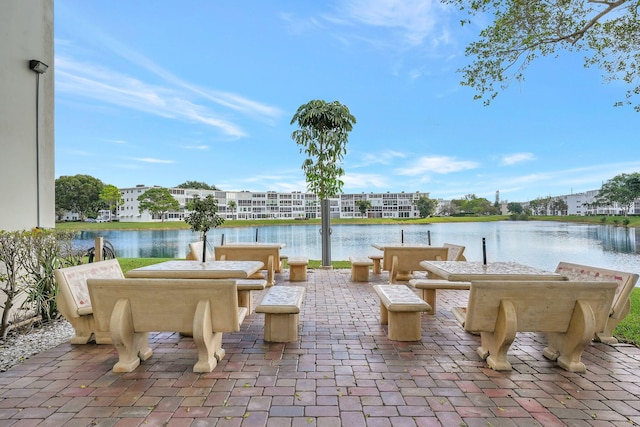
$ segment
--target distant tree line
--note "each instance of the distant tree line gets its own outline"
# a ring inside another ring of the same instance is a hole
[[[118,206],[123,203],[122,196],[118,188],[113,185],[105,184],[100,180],[91,176],[78,174],[74,176],[62,176],[55,180],[55,190],[56,216],[61,217],[68,212],[77,213],[81,221],[87,218],[96,218],[99,210],[107,209],[114,213]],[[468,194],[460,199],[454,199],[447,205],[438,207],[437,200],[422,196],[414,202],[422,219],[434,215],[472,215],[476,216],[501,214],[497,199],[493,205],[488,199],[479,197],[474,194]],[[640,173],[620,174],[603,183],[595,202],[591,206],[609,206],[618,205],[626,216],[633,203],[640,198]],[[179,209],[179,204],[167,188],[155,187],[138,196],[140,212],[147,210],[152,214],[165,219],[167,213]],[[568,205],[564,200],[548,196],[529,201],[529,209],[525,211],[521,203],[511,202],[507,204],[508,212],[514,215],[567,215]],[[216,186],[197,181],[186,181],[174,188],[183,188],[213,190],[221,190]],[[372,204],[366,200],[357,201],[358,208],[364,217]]]
[[[109,210],[114,215],[118,206],[123,204],[122,195],[116,185],[104,184],[101,180],[89,175],[79,174],[72,176],[61,176],[55,180],[55,209],[56,215],[59,219],[69,212],[76,213],[81,221],[90,218],[97,218],[99,210]],[[166,188],[155,187],[142,194],[139,198],[141,211],[148,210],[153,214],[159,215],[163,218],[168,211],[177,210],[179,206],[177,201]],[[197,181],[187,181],[174,188],[184,188],[214,190],[220,190],[216,186]]]

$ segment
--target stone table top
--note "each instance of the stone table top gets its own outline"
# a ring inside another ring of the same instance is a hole
[[[173,260],[134,269],[127,272],[126,276],[133,278],[198,278],[207,279],[230,278],[238,278],[242,279],[247,278],[257,272],[263,267],[263,263],[259,261],[209,261],[205,262],[186,260]]]
[[[457,261],[423,261],[419,264],[431,274],[449,281],[497,280],[566,280],[566,277],[560,274],[539,269],[514,262],[490,262],[485,265],[481,262]]]

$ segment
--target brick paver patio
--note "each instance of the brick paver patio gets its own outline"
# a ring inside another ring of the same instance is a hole
[[[370,283],[351,283],[349,270],[309,270],[308,281],[294,284],[307,287],[299,343],[267,344],[263,340],[263,314],[252,314],[245,320],[239,333],[226,334],[222,343],[227,355],[211,373],[193,374],[196,353],[192,340],[176,334],[158,333],[150,336],[154,355],[132,373],[117,374],[110,371],[118,356],[112,346],[64,344],[30,359],[0,375],[0,426],[215,426],[219,427],[362,426],[626,426],[640,424],[640,349],[627,345],[610,346],[592,343],[582,356],[588,371],[584,374],[568,373],[543,357],[544,337],[536,334],[519,334],[510,351],[511,372],[493,372],[475,353],[480,338],[465,333],[450,313],[451,306],[466,305],[466,291],[440,292],[437,316],[422,315],[422,341],[404,343],[387,340],[385,327],[379,324],[378,301]],[[384,283],[389,275],[371,275],[372,283]],[[289,286],[286,273],[278,276],[278,286]]]

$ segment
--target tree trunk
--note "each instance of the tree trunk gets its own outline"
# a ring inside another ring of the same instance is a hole
[[[207,232],[203,233],[203,247],[202,258],[202,262],[206,262],[206,252],[207,238],[206,233]]]
[[[322,249],[322,268],[332,268],[331,259],[331,242],[330,211],[330,202],[327,198],[321,201],[321,217]]]

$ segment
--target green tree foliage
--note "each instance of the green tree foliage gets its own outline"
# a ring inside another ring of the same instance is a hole
[[[299,128],[292,133],[292,138],[300,148],[300,152],[307,156],[302,165],[306,178],[308,190],[316,195],[321,200],[322,240],[322,267],[331,267],[330,244],[330,214],[329,197],[335,196],[342,191],[343,182],[340,178],[344,173],[342,162],[348,140],[348,135],[356,121],[355,117],[351,114],[348,108],[337,101],[328,103],[322,100],[314,100],[300,106],[292,118],[291,124],[297,124]]]
[[[120,205],[124,204],[124,200],[120,191],[116,186],[112,185],[105,185],[101,191],[99,195],[100,200],[101,200],[108,204],[109,210],[112,214],[115,213],[115,208]]]
[[[523,208],[521,204],[516,202],[511,202],[507,204],[508,213],[509,212],[515,214],[519,214],[523,213]]]
[[[423,195],[413,202],[418,209],[420,218],[425,218],[430,216],[434,214],[438,204],[437,200],[431,199]]]
[[[494,215],[499,214],[499,209],[495,208],[488,199],[484,198],[479,198],[474,194],[467,194],[464,199],[454,200],[451,202],[458,206],[460,213],[463,213],[477,215]]]
[[[500,91],[508,87],[511,81],[523,81],[526,68],[539,57],[549,56],[556,57],[563,51],[583,53],[585,67],[600,67],[605,81],[621,81],[628,86],[625,97],[615,105],[634,105],[635,110],[640,112],[640,104],[631,101],[640,91],[640,22],[638,18],[638,2],[629,0],[607,1],[563,0],[533,1],[509,0],[442,0],[466,12],[472,17],[478,15],[481,22],[491,15],[494,21],[480,32],[480,38],[467,46],[466,55],[473,58],[473,62],[460,70],[463,75],[462,84],[472,87],[476,92],[475,99],[483,99],[487,105]],[[469,24],[471,19],[464,19],[462,25]]]
[[[139,205],[139,212],[141,213],[146,210],[150,212],[151,214],[160,216],[162,221],[164,222],[167,212],[179,210],[180,206],[178,201],[172,196],[168,189],[159,187],[155,187],[146,191],[138,197]]]
[[[640,198],[640,173],[635,173],[627,174],[623,173],[618,175],[604,183],[601,188],[596,199],[596,203],[600,205],[612,205],[616,203],[622,208],[626,217],[630,205],[637,199]]]
[[[565,200],[557,198],[552,201],[551,206],[551,211],[552,215],[566,215],[568,211],[568,206]]]
[[[188,203],[185,208],[191,212],[185,217],[184,221],[191,226],[191,229],[195,232],[200,232],[204,241],[203,248],[202,260],[206,260],[206,234],[211,228],[215,228],[224,223],[224,218],[217,215],[218,207],[217,200],[211,195],[206,196],[204,199],[200,199],[197,195]]]
[[[97,211],[101,205],[100,194],[104,186],[101,180],[88,175],[79,174],[74,176],[62,176],[55,180],[55,194],[56,212],[69,211],[77,213],[82,221],[88,216],[95,217]]]
[[[371,209],[372,206],[370,201],[368,200],[358,200],[356,203],[360,212],[363,216],[367,214],[368,209]]]
[[[551,205],[552,201],[551,197],[546,197],[544,198],[537,198],[529,202],[529,206],[531,210],[534,215],[548,215],[551,209]]]
[[[187,181],[183,183],[176,186],[176,188],[193,189],[215,190],[220,190],[219,188],[214,185],[210,185],[204,182],[196,181]]]
[[[302,168],[305,174],[309,191],[317,195],[321,201],[341,193],[343,182],[340,178],[344,173],[342,166],[342,159],[347,150],[348,134],[352,129],[356,120],[347,107],[336,101],[328,103],[322,100],[313,100],[298,108],[291,121],[292,125],[297,124],[300,128],[293,132],[292,137],[300,147],[300,152],[304,153],[307,157],[303,163]]]

